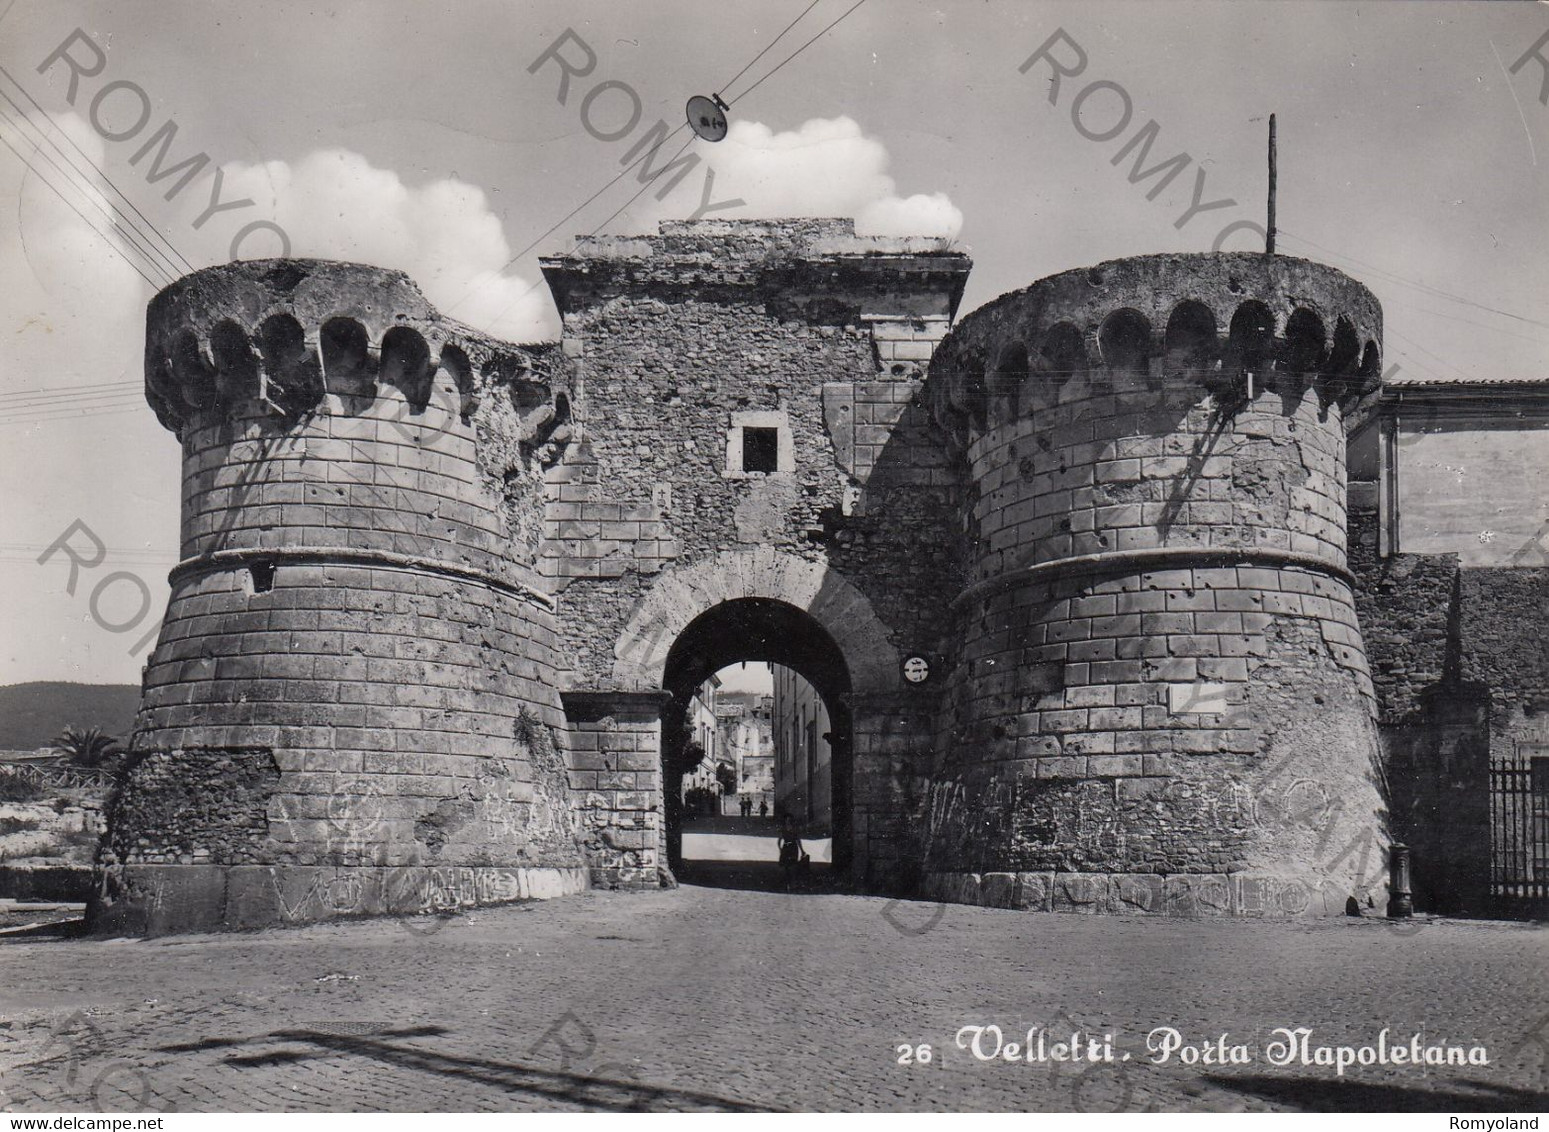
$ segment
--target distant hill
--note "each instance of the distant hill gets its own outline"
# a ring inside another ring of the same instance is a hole
[[[29,750],[48,745],[67,725],[83,728],[99,727],[104,733],[127,741],[141,694],[137,685],[95,685],[61,682],[34,682],[0,687],[0,750]]]

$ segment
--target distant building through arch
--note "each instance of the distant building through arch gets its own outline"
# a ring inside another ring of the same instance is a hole
[[[1250,253],[1144,256],[1058,273],[957,318],[970,261],[941,239],[857,237],[849,221],[670,221],[649,237],[588,237],[541,264],[565,327],[560,342],[516,347],[442,318],[400,272],[301,260],[238,262],[190,274],[151,301],[146,348],[147,400],[184,449],[183,557],[145,684],[130,767],[110,815],[91,920],[96,931],[153,932],[429,910],[672,882],[690,737],[719,742],[701,687],[726,664],[767,660],[805,676],[828,713],[828,807],[835,865],[861,890],[1033,909],[1159,914],[1338,914],[1387,902],[1386,849],[1397,834],[1412,842],[1433,905],[1472,910],[1538,901],[1536,865],[1494,852],[1489,841],[1541,748],[1542,563],[1521,547],[1451,558],[1463,528],[1418,527],[1430,465],[1486,427],[1520,450],[1545,423],[1538,393],[1509,421],[1469,394],[1382,393],[1382,311],[1368,289],[1332,267]],[[783,799],[816,820],[822,808],[821,718],[813,711],[787,745],[807,773]],[[1287,766],[1297,791],[1331,799],[1314,831],[1288,799]],[[1405,668],[1393,642],[1414,638],[1427,668]],[[1446,419],[1416,433],[1411,410],[1429,406]],[[1435,724],[1431,746],[1407,742],[1417,721]]]

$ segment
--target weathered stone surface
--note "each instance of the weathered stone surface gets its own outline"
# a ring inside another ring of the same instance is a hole
[[[970,585],[955,601],[964,630],[948,676],[926,852],[928,870],[1056,870],[1054,903],[1086,908],[1150,907],[1154,888],[1101,900],[1061,875],[1274,872],[1363,896],[1386,879],[1374,698],[1345,559],[1346,423],[1377,383],[1381,314],[1368,290],[1336,271],[1303,261],[1227,255],[1141,257],[1054,276],[965,317],[937,351],[923,395],[966,459],[975,486],[967,519]]]
[[[94,885],[93,870],[89,865],[0,865],[0,898],[22,901],[41,902],[86,902],[90,897]]]
[[[1087,914],[1096,914],[1108,911],[1111,898],[1110,894],[1111,880],[1107,875],[1092,873],[1057,873],[1053,875],[1052,896],[1052,909],[1057,912],[1071,912]]]
[[[190,866],[136,865],[109,873],[113,898],[91,907],[89,924],[96,933],[160,935],[191,930],[235,930],[300,924],[332,918],[384,915],[413,916],[451,912],[482,906],[558,897],[586,890],[587,878],[582,868],[390,867],[352,866]]]
[[[1053,887],[1053,874],[1022,872],[1018,874],[1017,906],[1026,910],[1039,911],[1052,911]]]
[[[1255,873],[1166,875],[1137,873],[1069,873],[930,873],[922,880],[921,891],[925,897],[945,902],[1088,915],[1132,915],[1192,918],[1231,915],[1254,918],[1345,915],[1349,897],[1339,885],[1314,885],[1299,877]],[[1356,902],[1363,915],[1380,915],[1374,891]]]
[[[982,875],[980,883],[980,903],[985,907],[1013,908],[1018,906],[1018,881],[1015,873],[987,873]]]
[[[401,274],[340,264],[288,261],[238,263],[194,273],[155,297],[148,320],[147,390],[164,424],[178,432],[184,451],[183,560],[173,571],[170,605],[146,673],[131,770],[115,802],[103,868],[101,923],[112,918],[108,904],[139,892],[123,871],[150,865],[196,870],[185,880],[161,878],[162,916],[216,924],[221,872],[249,864],[306,868],[580,868],[583,858],[566,769],[552,602],[537,574],[544,469],[567,413],[562,366],[550,351],[506,346],[439,317]],[[240,922],[248,927],[281,906],[244,899]]]
[[[1369,291],[1331,268],[1279,256],[1145,256],[1058,275],[991,303],[950,330],[970,263],[943,240],[859,238],[844,220],[668,222],[656,236],[588,238],[542,265],[564,323],[558,348],[501,344],[438,315],[399,273],[306,261],[234,264],[191,274],[152,301],[147,348],[147,397],[184,446],[183,552],[160,640],[148,666],[132,769],[114,804],[94,920],[155,931],[426,910],[446,891],[458,906],[596,887],[657,888],[675,863],[682,706],[696,682],[738,659],[790,664],[815,684],[832,714],[835,861],[872,889],[987,905],[1129,915],[1292,914],[1377,899],[1385,879],[1373,690],[1346,561],[1346,433],[1379,383],[1381,314]],[[1497,674],[1513,642],[1482,628],[1475,667]],[[913,686],[900,673],[905,656],[926,658],[931,678]],[[1530,730],[1528,686],[1506,706]],[[1385,692],[1406,676],[1384,660]]]
[[[1166,914],[1165,881],[1161,876],[1146,874],[1123,874],[1112,877],[1109,911],[1115,914]]]
[[[1232,914],[1232,896],[1229,878],[1223,875],[1202,874],[1186,875],[1173,874],[1164,879],[1165,913],[1170,916],[1215,916]]]

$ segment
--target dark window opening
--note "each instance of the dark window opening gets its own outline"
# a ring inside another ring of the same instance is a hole
[[[779,429],[763,427],[744,427],[742,437],[742,468],[744,472],[774,473],[778,470]]]
[[[249,568],[253,591],[255,593],[264,593],[272,590],[276,572],[276,568],[273,562],[262,561],[253,563]]]

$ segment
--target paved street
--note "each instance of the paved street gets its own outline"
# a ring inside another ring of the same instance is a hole
[[[1430,922],[1398,931],[1378,921],[1283,923],[1090,918],[911,903],[844,895],[800,895],[687,887],[643,895],[597,894],[440,920],[360,922],[246,934],[138,941],[16,940],[0,942],[0,1106],[12,1110],[162,1110],[892,1109],[1541,1109],[1549,1073],[1549,933],[1523,925]],[[1262,1056],[1274,1026],[1312,1026],[1314,1044],[1364,1046],[1388,1025],[1392,1046],[1423,1030],[1426,1040],[1487,1046],[1489,1066],[1352,1066],[1340,1080],[1332,1065],[1273,1067]],[[1133,1058],[1084,1068],[975,1060],[952,1044],[959,1026],[999,1023],[1009,1041],[1042,1024],[1060,1041],[1075,1027],[1116,1033],[1115,1050]],[[1256,1060],[1249,1065],[1149,1064],[1146,1033],[1167,1024],[1192,1040],[1249,1044]],[[932,1046],[929,1064],[900,1065],[897,1046]]]
[[[732,816],[692,817],[684,821],[683,852],[685,858],[694,861],[757,861],[778,862],[779,825],[773,819],[743,818]],[[802,846],[815,864],[831,862],[832,841],[827,837],[818,838],[802,836]]]

